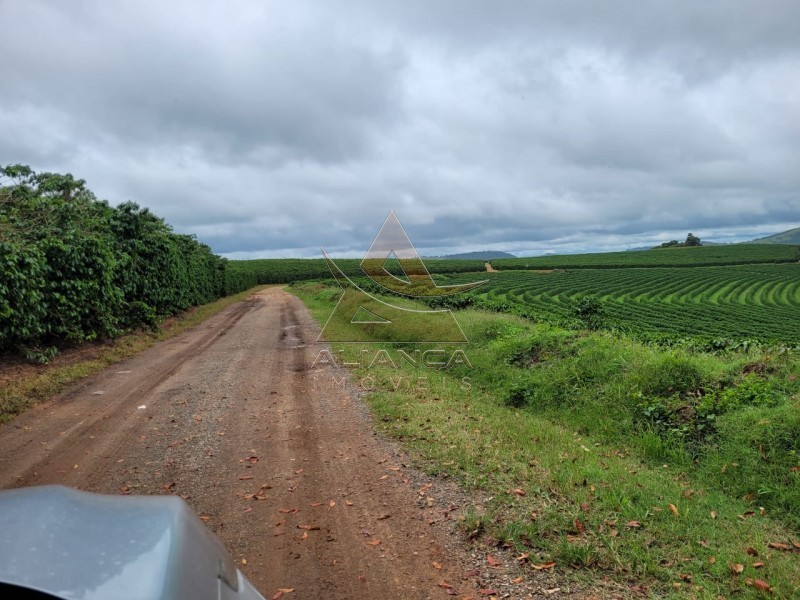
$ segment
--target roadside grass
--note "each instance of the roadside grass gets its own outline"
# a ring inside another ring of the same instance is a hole
[[[500,314],[466,310],[456,314],[470,341],[467,352],[471,364],[443,371],[415,368],[398,359],[395,368],[363,365],[352,372],[354,381],[370,375],[372,391],[366,395],[379,427],[404,442],[428,472],[456,477],[465,487],[481,491],[486,500],[464,510],[462,527],[528,554],[531,567],[554,562],[563,575],[588,585],[605,575],[633,586],[646,586],[653,598],[760,598],[771,594],[757,588],[768,584],[773,597],[800,597],[800,570],[798,550],[800,515],[798,360],[790,354],[749,351],[716,355],[659,349],[605,333],[567,331]],[[323,322],[341,292],[319,283],[290,288],[308,304],[316,318]],[[388,355],[411,346],[386,345]],[[348,346],[336,350],[357,355],[360,349]]]
[[[53,397],[78,380],[92,375],[113,364],[135,355],[158,342],[171,338],[198,324],[231,305],[242,300],[265,286],[259,286],[249,290],[223,298],[211,303],[192,308],[179,315],[168,319],[155,331],[140,331],[125,335],[102,346],[85,358],[80,358],[72,364],[55,364],[37,365],[29,372],[22,376],[0,384],[0,423],[8,421],[35,404]]]

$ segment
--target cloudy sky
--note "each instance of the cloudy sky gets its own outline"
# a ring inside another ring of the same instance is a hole
[[[113,205],[130,199],[150,208],[181,232],[195,233],[217,252],[233,257],[318,256],[320,244],[336,255],[362,255],[392,208],[423,254],[492,248],[522,254],[629,248],[694,234],[719,241],[746,239],[800,225],[800,3],[791,0],[675,3],[635,0],[557,2],[464,0],[264,1],[188,2],[176,1],[0,0],[0,164],[24,163],[38,170],[70,172]]]

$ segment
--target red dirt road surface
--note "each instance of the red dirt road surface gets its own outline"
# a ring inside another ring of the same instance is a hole
[[[412,469],[396,445],[375,435],[363,403],[351,391],[335,383],[330,368],[311,370],[321,346],[314,343],[319,330],[300,300],[278,288],[268,288],[226,309],[197,327],[89,378],[55,400],[38,405],[8,424],[0,425],[0,488],[59,483],[85,490],[119,494],[177,494],[183,497],[225,544],[241,568],[266,597],[339,599],[485,597],[488,585],[500,586],[498,596],[517,598],[536,597],[544,590],[561,597],[552,579],[511,583],[515,575],[512,557],[508,569],[486,569],[485,548],[471,548],[452,524],[460,511],[453,486],[427,479]]]

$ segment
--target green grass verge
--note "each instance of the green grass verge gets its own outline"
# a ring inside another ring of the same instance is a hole
[[[588,583],[607,576],[631,585],[645,585],[653,598],[759,598],[768,594],[757,589],[756,579],[771,585],[773,598],[800,596],[800,572],[796,547],[800,510],[798,360],[789,353],[736,352],[723,356],[655,348],[609,334],[568,331],[532,323],[513,316],[468,310],[456,313],[471,342],[466,352],[473,366],[440,371],[415,368],[395,359],[398,369],[364,365],[352,372],[354,382],[371,375],[367,398],[380,428],[402,441],[430,473],[445,473],[489,499],[464,510],[464,526],[530,554],[531,565],[553,561],[565,577]],[[322,323],[341,292],[316,283],[292,288],[306,303]],[[363,348],[344,346],[337,349],[357,357]],[[385,346],[390,357],[402,346]]]
[[[35,404],[51,398],[65,390],[68,386],[81,379],[97,373],[106,367],[130,357],[163,340],[173,337],[198,324],[231,305],[242,300],[264,286],[261,286],[196,307],[165,321],[157,331],[142,331],[123,336],[106,345],[100,346],[88,356],[69,364],[59,364],[61,357],[52,364],[32,366],[30,372],[3,383],[0,387],[0,423],[8,421]]]

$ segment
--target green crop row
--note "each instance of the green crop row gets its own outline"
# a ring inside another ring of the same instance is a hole
[[[576,302],[589,296],[597,301],[602,326],[654,338],[673,339],[685,337],[712,340],[757,340],[770,343],[800,344],[800,264],[763,264],[750,266],[631,269],[581,269],[573,271],[534,272],[512,271],[492,274],[488,283],[469,294],[470,304],[554,323],[577,322]],[[443,283],[460,282],[470,277],[454,275],[440,278]]]
[[[545,256],[526,258],[500,259],[492,260],[491,264],[498,270],[574,269],[583,268],[601,269],[633,267],[647,268],[660,267],[687,267],[756,264],[765,263],[790,263],[800,261],[800,247],[792,245],[772,244],[733,244],[735,245],[663,248],[640,251]]]
[[[235,260],[230,262],[229,266],[232,272],[249,274],[255,277],[258,284],[288,283],[306,280],[332,278],[331,272],[325,259],[294,259],[284,258],[282,259],[269,259]],[[424,263],[431,274],[481,272],[485,272],[485,262],[480,260],[426,259]],[[360,266],[361,259],[334,259],[335,264],[349,277],[357,277],[365,275]],[[386,266],[389,271],[397,275],[402,275],[402,269],[396,261],[389,261]]]
[[[36,173],[21,164],[0,168],[0,348],[0,352],[18,352],[38,361],[47,361],[61,345],[115,336],[125,330],[140,326],[155,326],[159,319],[185,309],[255,285],[256,278],[226,269],[227,261],[213,254],[209,247],[197,241],[193,236],[177,234],[161,219],[130,201],[113,208],[105,201],[98,201],[83,181],[68,175]]]

